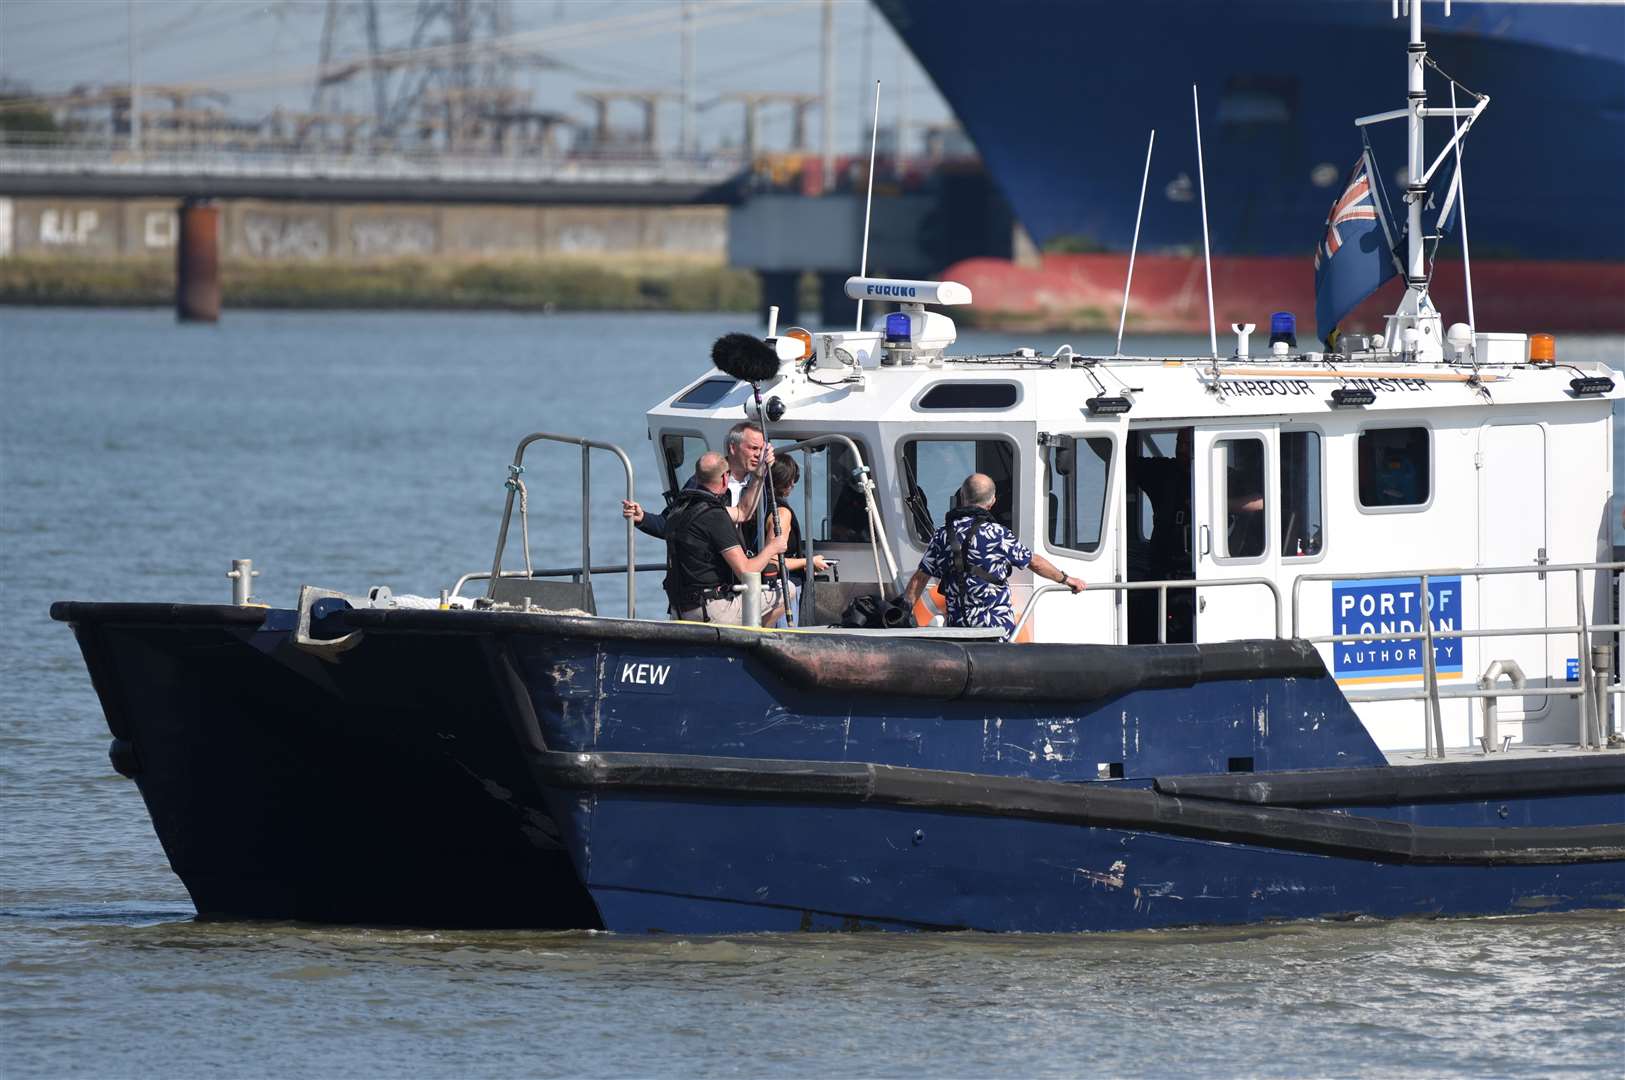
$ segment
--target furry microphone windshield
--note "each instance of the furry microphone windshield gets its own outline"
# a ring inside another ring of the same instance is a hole
[[[779,371],[779,361],[774,349],[761,339],[748,333],[737,332],[724,335],[715,342],[711,355],[714,367],[739,380],[754,383],[773,379]]]

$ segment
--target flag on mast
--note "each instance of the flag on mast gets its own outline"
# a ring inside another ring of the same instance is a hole
[[[1398,272],[1393,229],[1375,190],[1370,152],[1363,152],[1350,173],[1348,182],[1328,213],[1325,232],[1315,251],[1316,324],[1319,338],[1327,341],[1341,319]]]

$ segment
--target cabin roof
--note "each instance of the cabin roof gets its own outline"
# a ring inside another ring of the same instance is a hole
[[[1163,420],[1219,420],[1231,417],[1303,418],[1319,414],[1375,414],[1469,407],[1544,407],[1553,409],[1625,397],[1616,373],[1603,364],[1465,366],[1440,363],[1331,361],[1303,356],[1213,360],[1157,357],[1059,358],[1013,354],[947,357],[938,365],[871,366],[851,374],[819,368],[806,373],[787,363],[776,380],[761,387],[764,402],[777,396],[786,408],[779,426],[846,421],[905,422],[923,426],[947,420],[960,429],[968,423],[1114,424]],[[753,395],[749,384],[716,385],[729,377],[714,369],[685,384],[649,412],[663,421],[743,418]],[[990,407],[954,408],[955,395],[925,396],[935,386],[954,384],[1012,384],[1015,395],[989,395]],[[1571,381],[1596,375],[1616,379],[1614,388],[1602,394],[1577,395]],[[1126,398],[1131,404],[1127,414],[1094,415],[1087,404],[1095,398]],[[1341,388],[1370,389],[1374,399],[1366,405],[1334,404],[1331,391]],[[698,399],[715,398],[702,406],[677,403],[703,383],[710,383]],[[950,408],[929,407],[946,400]]]

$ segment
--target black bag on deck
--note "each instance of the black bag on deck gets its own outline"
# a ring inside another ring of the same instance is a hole
[[[842,613],[841,626],[847,628],[884,629],[914,628],[917,624],[912,612],[900,600],[884,601],[876,594],[865,594],[855,598]]]

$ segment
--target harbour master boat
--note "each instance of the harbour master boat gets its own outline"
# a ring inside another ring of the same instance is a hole
[[[1239,326],[1233,355],[1190,360],[1058,352],[955,356],[948,308],[972,298],[955,283],[851,279],[851,296],[900,304],[870,329],[748,338],[749,382],[724,359],[647,412],[657,466],[671,487],[744,416],[764,417],[779,453],[801,461],[807,546],[837,562],[841,577],[809,580],[791,630],[760,630],[636,617],[636,561],[629,525],[624,565],[593,567],[584,504],[581,564],[563,571],[506,568],[526,449],[558,441],[616,460],[633,492],[631,459],[607,444],[539,431],[518,444],[492,570],[465,574],[429,604],[304,587],[295,608],[249,605],[246,566],[232,606],[58,602],[51,614],[73,626],[112,733],[112,763],[138,784],[171,864],[204,916],[685,932],[858,928],[1082,931],[1324,917],[1500,914],[1625,906],[1625,753],[1615,732],[1618,561],[1610,561],[1611,405],[1622,395],[1606,365],[1559,362],[1552,339],[1444,327],[1427,296],[1419,196],[1407,207],[1405,298],[1381,337],[1300,351],[1291,318],[1272,317],[1270,346],[1256,358]],[[895,600],[960,480],[974,469],[996,481],[995,515],[1056,565],[1091,583],[1080,596],[1017,573],[1009,583],[1020,619],[1012,634],[941,626],[939,593],[889,627],[839,625],[861,596]],[[1412,10],[1410,191],[1421,190],[1424,56]],[[606,572],[627,575],[625,615],[598,613],[594,585]]]

